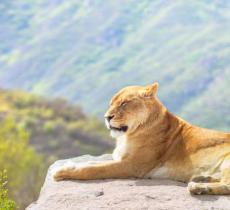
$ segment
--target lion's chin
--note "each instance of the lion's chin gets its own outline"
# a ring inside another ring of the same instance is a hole
[[[118,128],[117,127],[109,126],[110,131],[110,135],[114,138],[117,138],[125,134],[128,129],[128,126],[122,126]]]
[[[106,127],[110,130],[110,134],[113,138],[117,138],[125,134],[128,129],[128,126],[124,125],[119,127],[115,127],[110,124],[108,120],[105,120]]]
[[[111,137],[114,138],[118,138],[126,134],[125,133],[125,132],[112,129],[111,128],[110,133]]]

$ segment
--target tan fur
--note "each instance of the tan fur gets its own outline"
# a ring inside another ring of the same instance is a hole
[[[152,178],[157,177],[166,178],[185,182],[189,182],[188,189],[192,194],[230,194],[230,133],[225,133],[197,127],[192,125],[169,112],[158,99],[156,95],[158,84],[155,83],[146,87],[136,86],[132,86],[124,88],[113,97],[111,101],[110,106],[105,116],[114,116],[109,124],[114,127],[128,126],[128,130],[118,138],[118,143],[113,155],[115,160],[81,167],[64,167],[54,173],[54,180],[73,179],[82,179],[80,180],[111,178],[125,178],[134,177],[141,178],[148,177]],[[125,140],[124,144],[121,142]]]

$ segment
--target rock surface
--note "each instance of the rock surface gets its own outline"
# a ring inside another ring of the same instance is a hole
[[[116,210],[129,209],[142,210],[146,209],[161,210],[223,210],[230,210],[230,196],[191,196],[187,191],[186,184],[178,182],[166,180],[142,180],[138,179],[118,180],[76,181],[66,181],[56,182],[51,179],[51,171],[55,168],[73,161],[76,164],[87,161],[99,161],[111,159],[111,155],[104,155],[97,157],[93,157],[88,155],[66,160],[61,160],[54,163],[49,170],[38,200],[30,205],[26,210],[83,210],[112,209]]]

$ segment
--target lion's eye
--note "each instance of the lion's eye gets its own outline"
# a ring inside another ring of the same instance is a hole
[[[120,106],[122,107],[126,106],[127,102],[122,102]]]

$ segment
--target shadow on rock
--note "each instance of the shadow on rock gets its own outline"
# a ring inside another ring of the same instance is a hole
[[[135,184],[138,186],[163,186],[161,185],[170,186],[176,186],[187,187],[187,184],[185,183],[179,182],[168,180],[151,179],[150,179],[140,179],[136,180]]]

